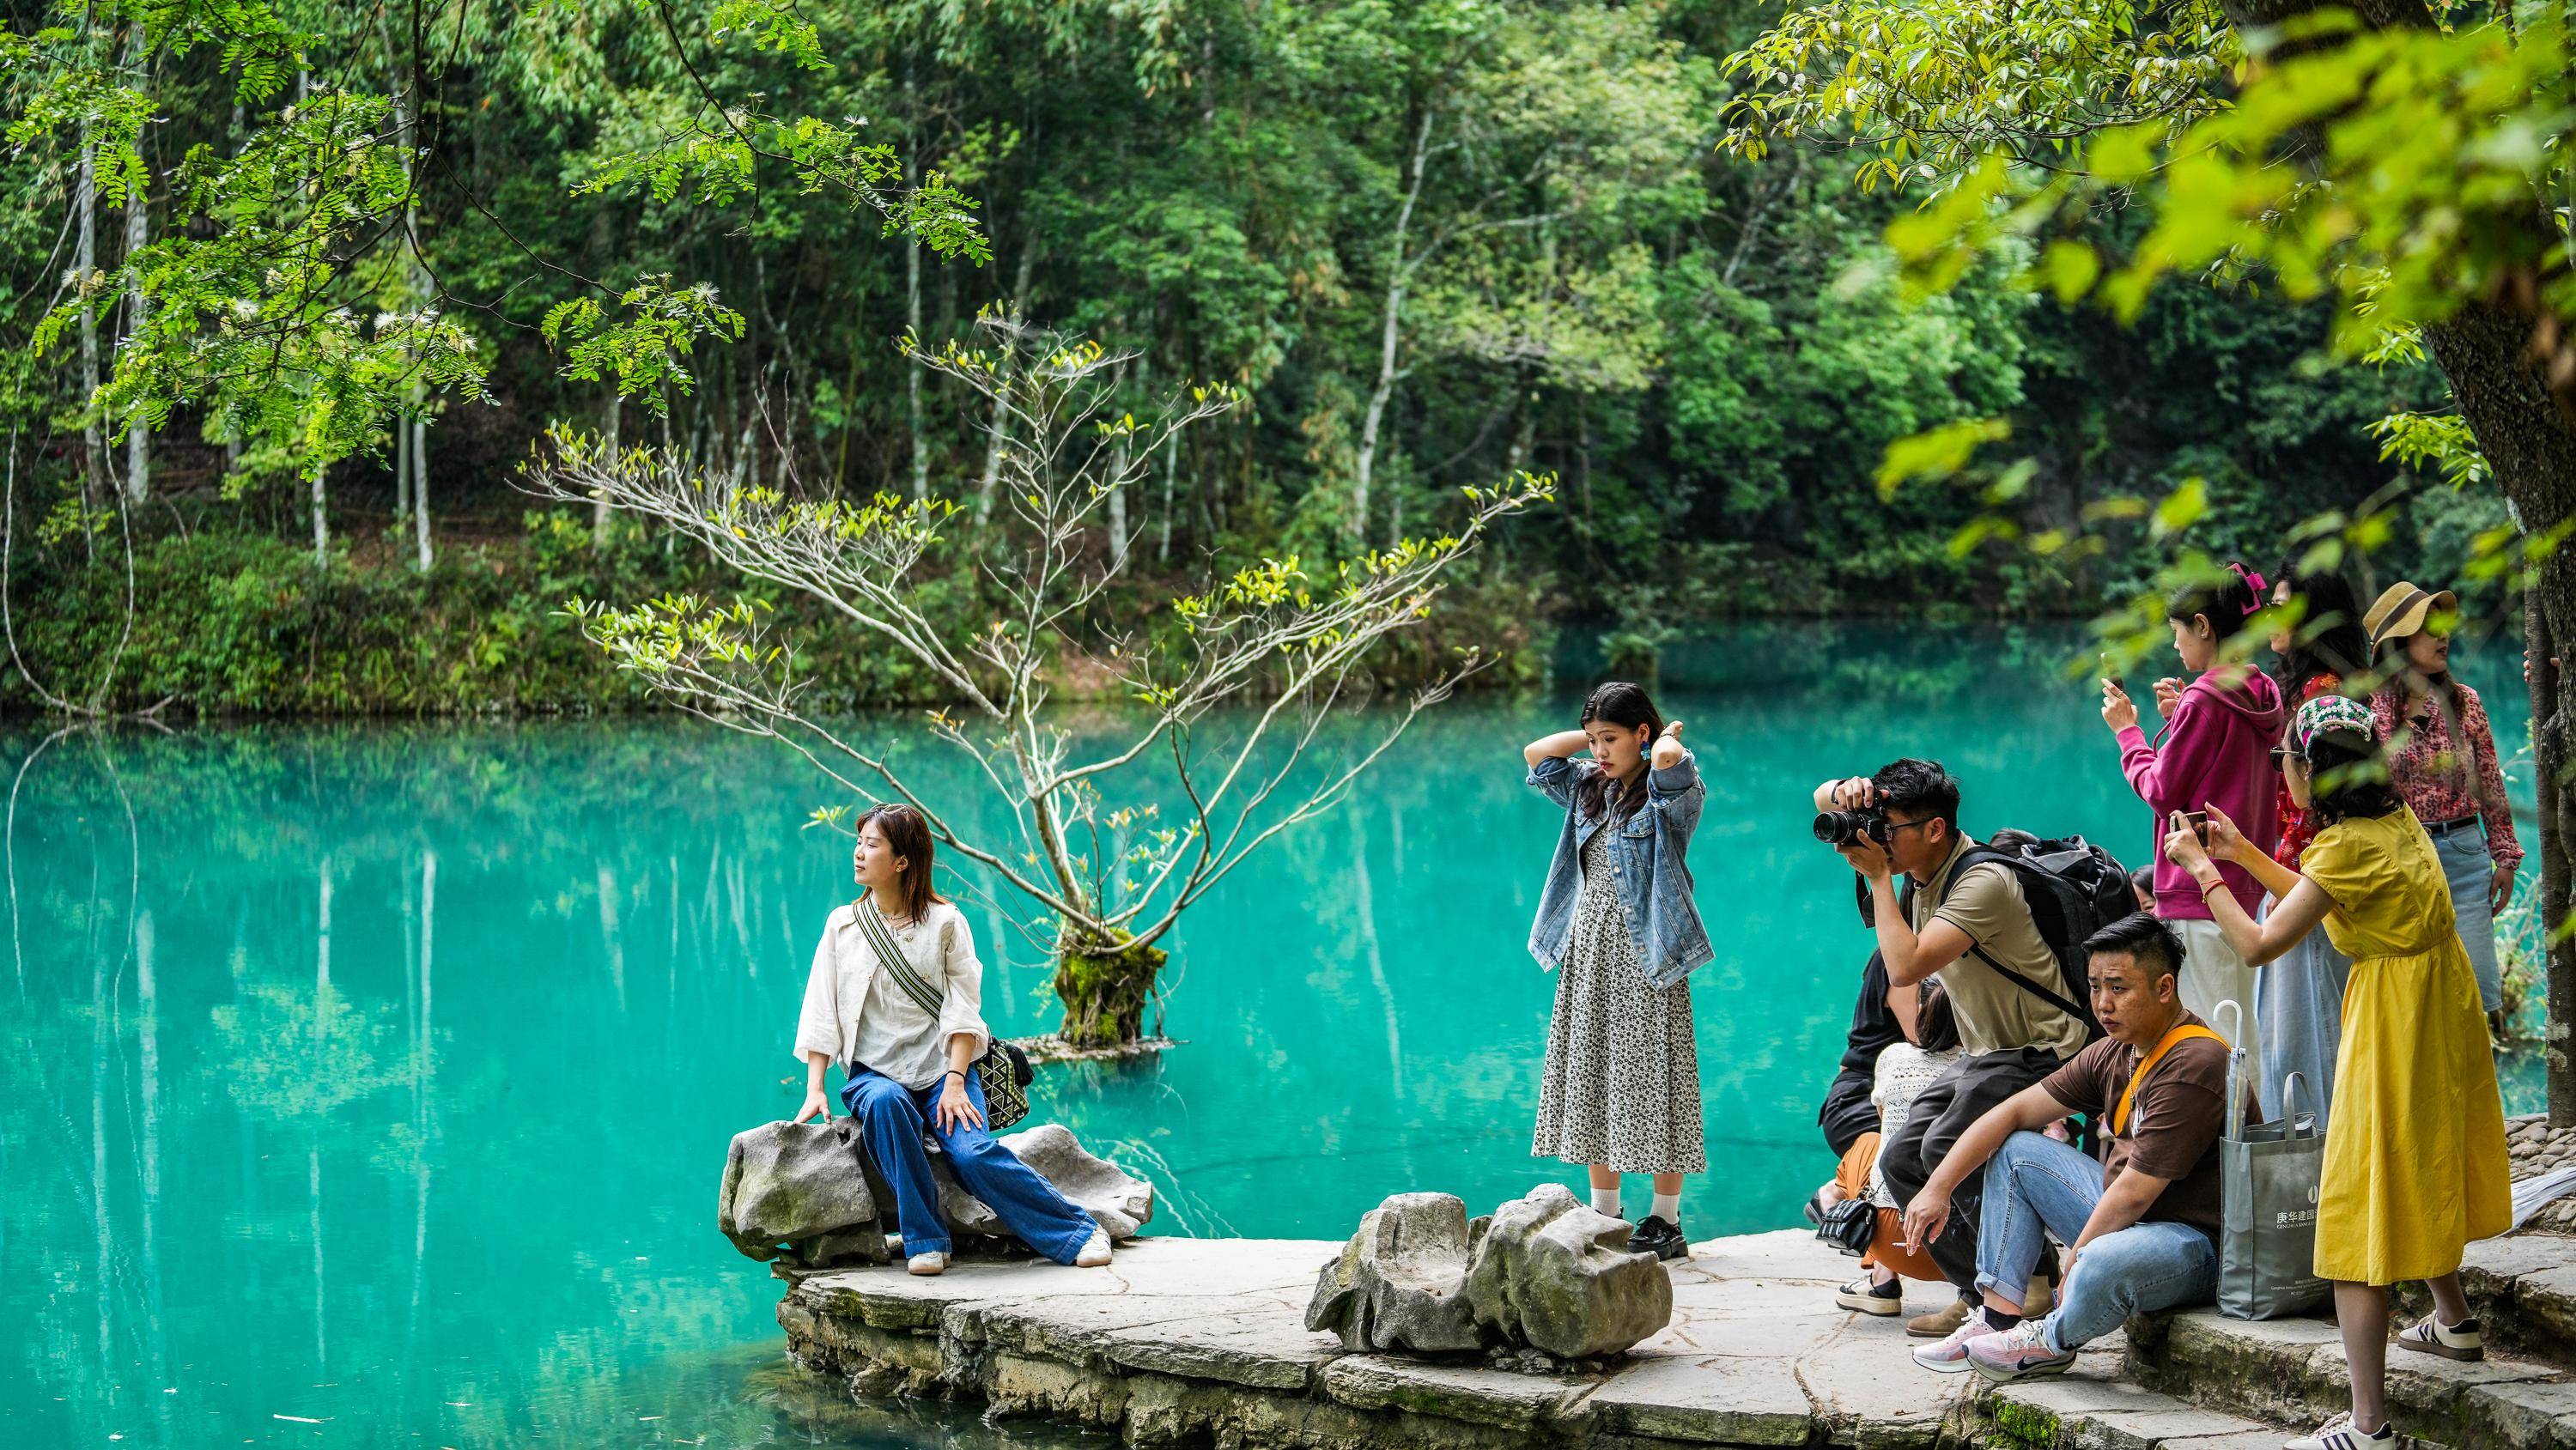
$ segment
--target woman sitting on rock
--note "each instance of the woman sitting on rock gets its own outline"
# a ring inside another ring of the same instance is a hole
[[[893,1190],[908,1269],[915,1275],[937,1275],[947,1267],[952,1236],[937,1207],[938,1189],[924,1145],[925,1131],[935,1137],[963,1187],[993,1210],[1003,1227],[1055,1262],[1095,1268],[1112,1262],[1108,1232],[992,1137],[985,1125],[985,1099],[973,1066],[990,1044],[980,1010],[982,971],[964,915],[932,888],[933,842],[924,818],[910,806],[877,805],[859,817],[853,877],[865,894],[831,913],[813,959],[794,1046],[807,1065],[807,1095],[795,1123],[830,1115],[824,1086],[828,1064],[843,1066],[842,1104],[860,1122],[867,1153]],[[871,943],[882,939],[903,959],[883,962]],[[938,1001],[935,1014],[919,998]]]

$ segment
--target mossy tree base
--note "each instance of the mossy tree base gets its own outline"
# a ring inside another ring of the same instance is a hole
[[[1108,947],[1067,944],[1060,955],[1053,986],[1065,1009],[1058,1036],[1075,1048],[1107,1048],[1138,1042],[1142,1037],[1142,1015],[1168,953],[1154,946],[1124,941]]]

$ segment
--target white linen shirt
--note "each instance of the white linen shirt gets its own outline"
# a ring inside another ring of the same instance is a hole
[[[870,1067],[914,1090],[934,1085],[947,1070],[946,1042],[961,1032],[974,1038],[974,1057],[990,1046],[990,1032],[980,1013],[982,971],[966,920],[952,903],[934,903],[917,923],[889,930],[922,980],[945,988],[941,1011],[935,1020],[883,972],[854,913],[875,908],[862,902],[836,907],[829,917],[812,962],[795,1039],[795,1055],[801,1063],[809,1052],[821,1052],[848,1072],[854,1063]]]

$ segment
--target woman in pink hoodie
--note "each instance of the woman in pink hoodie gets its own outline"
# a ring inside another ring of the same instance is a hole
[[[2137,708],[2117,681],[2104,680],[2102,716],[2121,744],[2123,771],[2136,793],[2152,808],[2151,839],[2160,845],[2168,814],[2218,809],[2239,824],[2257,849],[2270,853],[2277,833],[2278,776],[2269,754],[2281,737],[2286,708],[2275,682],[2230,648],[2265,597],[2262,579],[2233,562],[2221,581],[2182,588],[2167,601],[2174,644],[2190,683],[2168,678],[2155,684],[2163,728],[2152,745],[2139,728]],[[2178,985],[2184,1005],[2221,1030],[2239,1030],[2249,1078],[2267,1103],[2278,1095],[2265,1085],[2253,1021],[2255,971],[2226,942],[2192,876],[2154,847],[2156,915],[2174,925],[2187,949]],[[2246,870],[2228,864],[2220,869],[2224,887],[2250,915],[2265,893]],[[2222,1024],[2213,1009],[2230,999],[2245,1015]]]

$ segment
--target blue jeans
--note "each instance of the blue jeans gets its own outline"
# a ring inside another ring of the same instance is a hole
[[[2461,828],[2434,835],[2434,846],[2451,892],[2459,936],[2475,972],[2483,1007],[2489,1013],[2502,1009],[2503,998],[2492,908],[2493,863],[2482,828]]]
[[[938,1128],[933,1111],[946,1081],[913,1090],[864,1066],[846,1080],[840,1093],[845,1109],[859,1121],[872,1160],[892,1188],[906,1255],[950,1251],[950,1232],[937,1207],[938,1188],[923,1141],[925,1131],[935,1137],[964,1189],[992,1209],[1004,1227],[1045,1257],[1065,1265],[1072,1262],[1098,1225],[978,1125]],[[965,1077],[966,1093],[980,1117],[986,1109],[980,1083],[971,1071]]]
[[[1985,1167],[1978,1247],[1978,1288],[2021,1302],[2043,1247],[2043,1230],[2072,1245],[2105,1192],[2102,1165],[2076,1149],[2034,1132],[2013,1134]],[[2206,1234],[2186,1224],[2150,1220],[2097,1238],[2082,1249],[2056,1308],[2042,1325],[2043,1343],[2056,1352],[2070,1351],[2118,1327],[2133,1313],[2214,1300],[2217,1275],[2216,1246]]]

